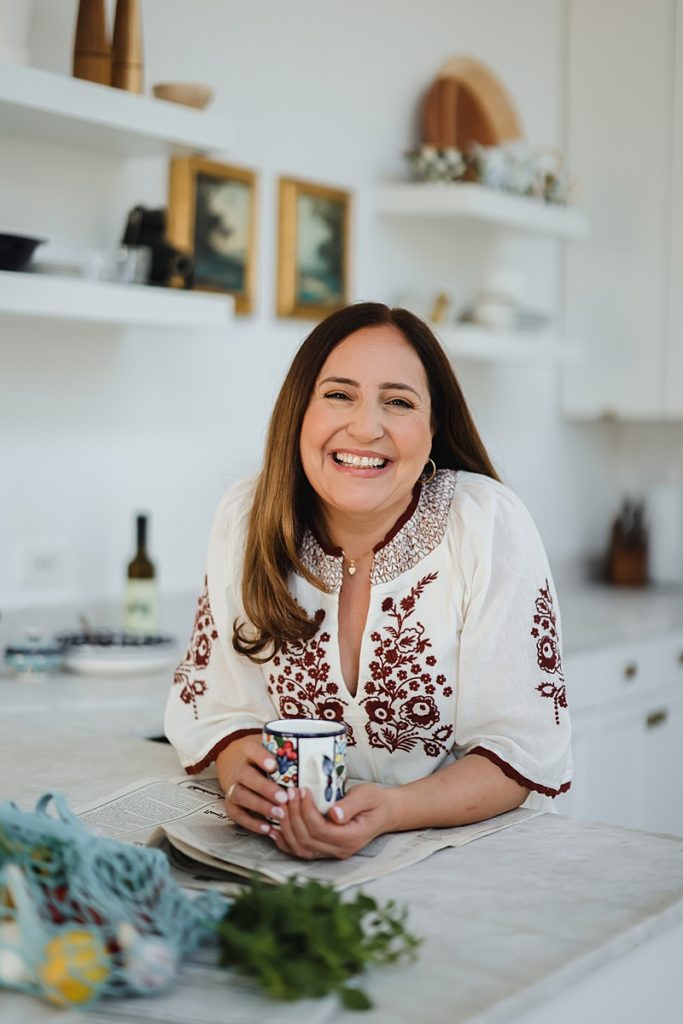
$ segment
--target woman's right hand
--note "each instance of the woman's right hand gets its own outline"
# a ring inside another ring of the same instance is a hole
[[[265,819],[274,818],[281,820],[285,817],[285,806],[288,801],[288,791],[270,779],[267,773],[276,769],[276,762],[256,736],[247,736],[233,742],[219,754],[216,760],[218,779],[225,794],[225,804],[227,813],[234,822],[256,833],[270,834],[272,827]]]

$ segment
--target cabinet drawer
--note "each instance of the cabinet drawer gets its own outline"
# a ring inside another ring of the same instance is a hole
[[[683,691],[683,632],[669,636],[663,637],[661,641],[662,647],[662,668],[664,675],[661,680],[661,684],[678,683]]]
[[[632,694],[636,695],[675,682],[679,677],[683,687],[683,635],[676,634],[642,640],[634,643],[582,651],[573,651],[565,657],[565,676],[570,710],[604,705]]]

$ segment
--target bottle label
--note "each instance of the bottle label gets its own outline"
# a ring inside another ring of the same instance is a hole
[[[148,634],[155,631],[157,622],[156,582],[152,580],[129,580],[127,584],[125,611],[125,630],[132,632]]]

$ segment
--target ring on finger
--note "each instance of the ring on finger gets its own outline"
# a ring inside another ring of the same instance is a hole
[[[233,782],[229,787],[226,794],[226,801],[232,801],[234,792],[238,784],[237,782]]]

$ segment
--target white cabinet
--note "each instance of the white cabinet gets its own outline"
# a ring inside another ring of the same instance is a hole
[[[558,812],[572,817],[590,820],[593,816],[592,811],[592,782],[595,770],[594,762],[598,747],[596,738],[597,723],[591,715],[584,712],[574,712],[570,706],[572,729],[572,752],[574,768],[571,789],[554,800],[554,807]]]
[[[674,128],[673,139],[672,203],[671,216],[669,319],[666,386],[665,403],[667,412],[670,418],[683,419],[683,291],[681,279],[683,275],[683,3],[679,0],[677,8],[676,31],[676,57],[673,117]]]
[[[611,823],[654,831],[683,835],[683,700],[683,696],[670,687],[652,694],[648,699],[629,709],[604,715],[597,731],[598,754],[595,766],[595,798],[591,816]]]
[[[648,709],[644,719],[643,736],[643,798],[640,822],[641,827],[651,831],[659,831],[683,835],[683,681],[676,695],[668,694],[659,702],[653,702]]]
[[[682,151],[683,0],[570,0],[568,26],[568,158],[580,181],[580,201],[591,219],[592,237],[585,246],[567,253],[565,291],[567,335],[584,339],[588,358],[583,366],[569,367],[564,371],[563,406],[566,413],[581,418],[620,418],[634,420],[683,419],[683,302],[679,281],[683,266],[683,178]]]
[[[597,755],[594,759],[592,784],[593,796],[592,816],[598,820],[636,829],[640,824],[639,818],[642,800],[641,793],[643,766],[643,755],[641,739],[641,725],[642,715],[640,709],[629,709],[613,713],[603,714],[597,732]]]
[[[683,633],[675,633],[633,644],[578,653],[565,658],[567,685],[573,726],[574,780],[570,792],[557,798],[555,805],[559,813],[634,828],[683,835]]]

